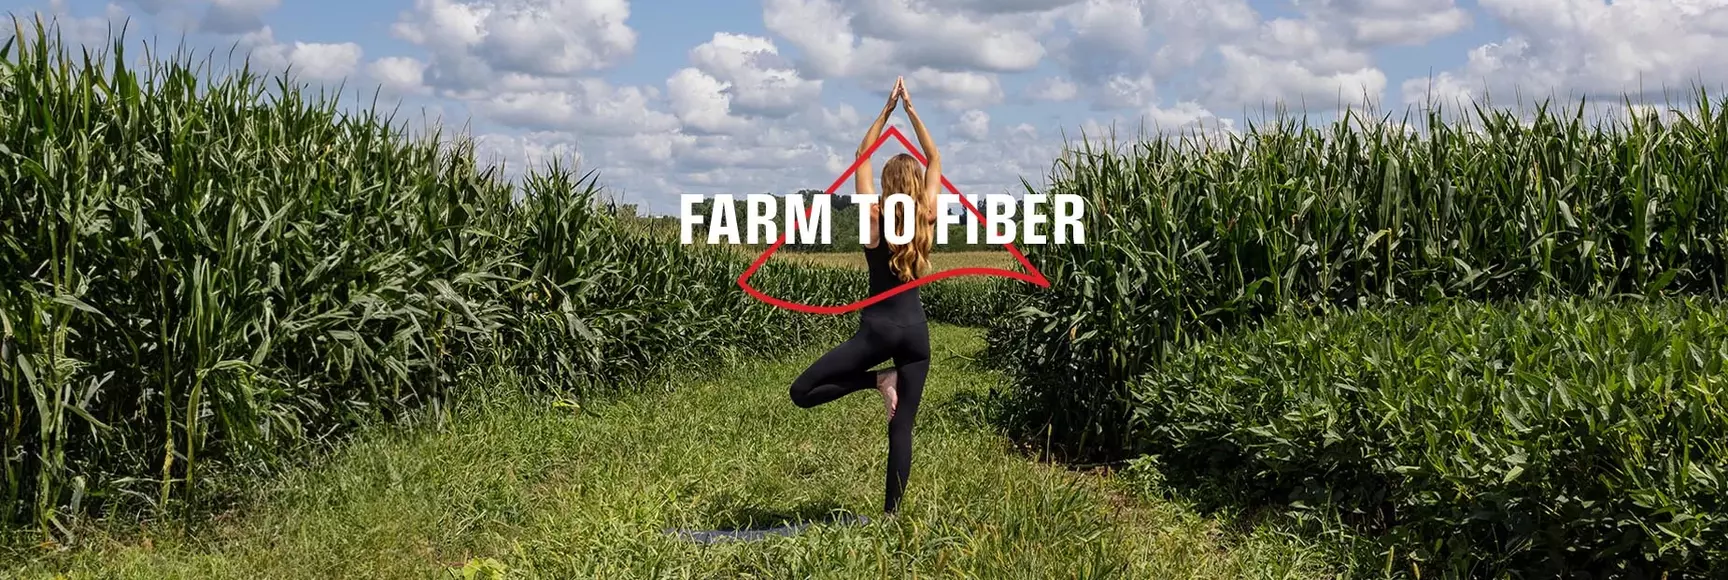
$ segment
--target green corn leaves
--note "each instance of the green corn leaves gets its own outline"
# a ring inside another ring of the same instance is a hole
[[[801,315],[756,302],[733,284],[749,262],[725,251],[693,251],[632,225],[601,200],[599,178],[554,160],[512,181],[475,159],[474,144],[463,136],[409,131],[394,117],[307,95],[283,78],[263,79],[246,69],[221,77],[186,59],[137,63],[120,43],[88,60],[59,46],[57,32],[13,20],[18,33],[0,65],[0,445],[4,445],[0,519],[31,525],[52,536],[82,510],[172,510],[195,503],[219,465],[268,470],[289,452],[332,440],[353,425],[449,398],[474,368],[500,368],[569,400],[608,395],[660,372],[741,354],[766,354],[837,337],[848,318]],[[769,292],[829,303],[851,302],[865,293],[863,272],[771,264],[754,279]],[[979,286],[939,285],[928,290],[933,319],[982,319],[1000,295]]]
[[[1479,107],[1457,120],[1432,111],[1422,132],[1406,132],[1396,120],[1348,116],[1326,129],[1284,119],[1214,143],[1183,135],[1124,144],[1084,139],[1055,167],[1048,193],[1079,193],[1087,197],[1087,245],[1028,247],[1027,254],[1053,282],[1051,289],[1008,287],[1003,319],[991,328],[991,347],[1014,375],[1005,416],[1016,434],[1076,460],[1154,453],[1193,476],[1256,499],[1318,509],[1331,505],[1428,570],[1439,560],[1526,569],[1544,558],[1572,568],[1649,559],[1681,570],[1702,570],[1725,555],[1720,481],[1726,424],[1717,376],[1726,352],[1715,306],[1554,306],[1494,315],[1479,308],[1392,316],[1385,308],[1552,297],[1657,299],[1679,295],[1719,299],[1728,264],[1728,115],[1701,93],[1695,106],[1666,118],[1598,121],[1542,107],[1533,117]],[[1240,335],[1271,319],[1294,321],[1244,340]],[[1352,312],[1340,322],[1299,322],[1312,317]]]
[[[1158,456],[1166,478],[1234,490],[1248,503],[1310,506],[1321,524],[1346,524],[1430,575],[1494,575],[1511,571],[1554,578],[1589,570],[1706,575],[1728,562],[1728,515],[1722,503],[1728,458],[1728,390],[1728,309],[1718,302],[1694,299],[1610,304],[1580,300],[1548,300],[1493,306],[1466,303],[1365,310],[1325,317],[1276,317],[1259,330],[1237,333],[1178,354],[1134,382],[1134,450]]]
[[[1163,357],[1225,329],[1248,325],[1281,313],[1316,313],[1367,306],[1464,299],[1489,301],[1542,295],[1603,296],[1719,295],[1728,269],[1728,115],[1701,93],[1694,106],[1663,119],[1588,119],[1583,113],[1540,108],[1531,116],[1478,106],[1457,119],[1436,108],[1422,118],[1374,118],[1352,113],[1327,128],[1282,118],[1223,139],[1176,135],[1125,143],[1085,138],[1054,166],[1047,193],[1076,193],[1086,197],[1087,245],[1029,246],[1026,254],[1052,280],[1053,288],[1008,287],[1005,311],[1026,313],[995,324],[991,341],[1017,376],[1014,395],[1024,401],[1020,434],[1053,442],[1078,455],[1122,453],[1129,441],[1127,406],[1112,394]],[[1089,340],[1076,340],[1070,327],[1101,331]],[[1424,131],[1405,131],[1405,126],[1420,122]]]

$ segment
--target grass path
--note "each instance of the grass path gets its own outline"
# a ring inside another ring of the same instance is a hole
[[[438,578],[470,559],[493,558],[517,578],[834,578],[889,577],[998,578],[1316,578],[1317,552],[1273,533],[1234,534],[1173,504],[1129,499],[1119,481],[1028,461],[979,423],[968,402],[1000,378],[964,364],[983,344],[972,330],[940,326],[932,339],[936,358],[918,428],[913,474],[901,517],[879,520],[886,447],[881,399],[867,391],[810,411],[789,403],[785,386],[817,352],[777,361],[690,371],[667,388],[580,411],[516,396],[463,403],[441,427],[380,430],[345,448],[319,467],[271,481],[257,502],[190,534],[154,531],[99,535],[85,547],[24,562],[24,577],[128,578]],[[697,545],[663,534],[667,527],[718,528],[822,517],[835,509],[872,516],[872,524],[815,526],[798,535],[748,543]]]

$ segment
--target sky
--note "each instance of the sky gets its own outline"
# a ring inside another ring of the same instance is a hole
[[[384,107],[422,114],[474,136],[483,155],[516,172],[558,158],[595,171],[612,196],[661,214],[676,213],[680,193],[782,193],[825,188],[844,171],[896,78],[904,76],[912,100],[937,142],[948,178],[966,194],[1019,192],[1043,182],[1067,142],[1113,132],[1119,141],[1162,131],[1214,135],[1238,132],[1278,109],[1323,123],[1347,107],[1400,116],[1434,102],[1453,109],[1488,96],[1496,104],[1544,98],[1618,101],[1625,96],[1659,105],[1701,85],[1715,95],[1728,74],[1728,0],[535,0],[0,0],[0,12],[57,19],[66,41],[101,43],[124,23],[129,44],[184,45],[225,55],[233,47],[270,71],[292,70],[296,81],[315,87],[343,87],[355,106],[369,106],[375,93]],[[902,112],[890,121],[913,137]]]

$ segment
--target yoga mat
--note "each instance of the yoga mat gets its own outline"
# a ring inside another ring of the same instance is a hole
[[[775,536],[788,536],[796,534],[817,523],[868,523],[868,519],[861,516],[851,516],[814,522],[786,525],[770,528],[748,529],[687,530],[669,529],[664,532],[690,541],[707,544],[730,541],[756,541]]]

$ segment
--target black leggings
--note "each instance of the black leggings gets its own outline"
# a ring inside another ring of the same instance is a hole
[[[892,358],[897,373],[896,391],[898,395],[897,407],[888,425],[889,447],[884,511],[891,514],[897,511],[907,480],[911,464],[913,427],[930,361],[929,336],[926,321],[921,318],[903,321],[861,315],[860,329],[853,336],[818,359],[793,382],[790,389],[791,398],[799,407],[808,408],[829,402],[856,391],[876,388],[876,373],[869,369]]]

